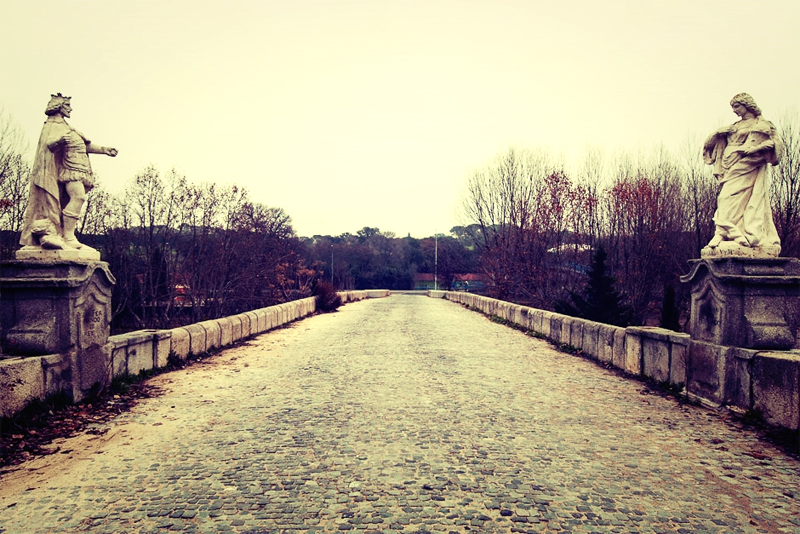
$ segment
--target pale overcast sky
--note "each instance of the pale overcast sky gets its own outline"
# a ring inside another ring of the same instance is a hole
[[[573,159],[590,145],[608,152],[663,146],[677,150],[690,134],[701,138],[720,125],[736,120],[727,103],[735,93],[750,92],[770,120],[800,105],[800,0],[739,1],[667,0],[371,1],[245,0],[72,1],[0,0],[0,107],[23,129],[31,146],[36,144],[50,93],[72,95],[72,125],[98,143],[119,148],[117,159],[93,155],[94,169],[110,192],[116,192],[149,163],[164,171],[174,166],[194,182],[236,183],[248,187],[254,201],[286,209],[299,235],[353,233],[365,225],[422,238],[455,226],[454,208],[467,174],[510,146],[544,147]]]

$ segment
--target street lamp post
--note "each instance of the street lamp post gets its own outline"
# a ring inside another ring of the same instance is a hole
[[[438,290],[438,233],[435,233],[435,262],[434,285],[434,290]]]

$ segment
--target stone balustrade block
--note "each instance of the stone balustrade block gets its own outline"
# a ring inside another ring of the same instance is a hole
[[[44,398],[46,389],[44,381],[44,375],[42,367],[41,357],[27,357],[23,358],[6,358],[0,359],[0,380],[4,384],[0,389],[0,416],[9,417],[21,410],[33,399]]]
[[[752,373],[752,384],[753,406],[756,411],[760,412],[766,422],[793,430],[800,428],[800,351],[790,352],[760,352],[753,358]]]
[[[169,351],[181,360],[185,360],[188,356],[190,352],[190,335],[188,329],[181,327],[183,328],[176,328],[171,330],[170,345]]]

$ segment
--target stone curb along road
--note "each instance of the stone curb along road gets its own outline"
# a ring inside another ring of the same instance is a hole
[[[147,400],[93,432],[61,444],[62,452],[33,461],[0,479],[0,534],[105,533],[432,532],[723,533],[800,532],[800,462],[713,412],[647,393],[642,383],[631,381],[447,301],[405,294],[347,305],[336,313],[315,316],[225,351],[205,363],[150,379],[166,390],[165,395]]]

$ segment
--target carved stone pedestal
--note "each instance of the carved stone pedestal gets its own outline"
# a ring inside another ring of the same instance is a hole
[[[691,260],[691,272],[680,279],[691,286],[691,314],[689,332],[693,340],[703,341],[719,345],[756,349],[784,350],[794,348],[797,344],[797,332],[800,321],[800,260],[788,258],[762,258],[722,257]]]
[[[28,355],[43,355],[56,354],[69,355],[71,366],[72,397],[75,402],[81,400],[94,388],[106,386],[110,375],[110,360],[109,349],[106,345],[110,330],[111,310],[111,293],[115,280],[106,263],[99,261],[17,261],[0,263],[0,340],[3,354]]]

